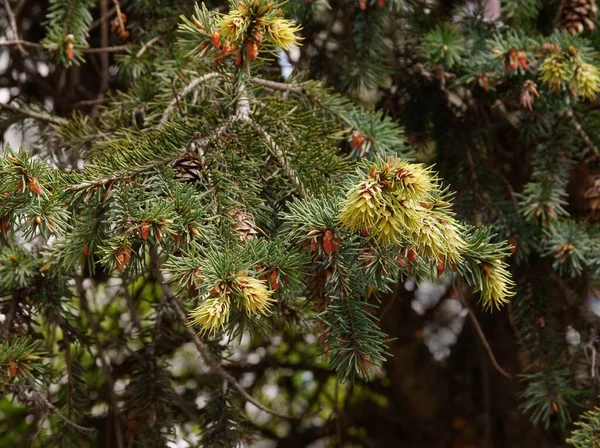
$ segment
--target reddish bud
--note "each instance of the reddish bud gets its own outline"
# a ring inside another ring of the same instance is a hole
[[[15,360],[10,360],[9,363],[9,368],[8,373],[10,378],[14,378],[17,374],[19,369],[18,368],[18,362]]]
[[[0,233],[7,233],[10,229],[10,225],[8,216],[3,216],[5,217],[0,218]]]
[[[131,248],[128,246],[122,246],[116,251],[115,256],[118,270],[123,270],[128,262],[130,261],[131,255]]]
[[[312,238],[311,243],[311,251],[317,251],[319,246],[318,239],[316,236]]]
[[[274,291],[278,291],[278,290],[280,286],[278,279],[278,274],[276,269],[274,268],[273,268],[270,273],[270,280],[272,287]]]
[[[485,92],[488,93],[490,92],[489,80],[486,74],[483,74],[481,77],[481,85]]]
[[[366,140],[364,136],[359,133],[358,131],[354,130],[352,133],[350,144],[351,149],[355,150],[356,149],[362,152],[365,141]]]
[[[326,254],[329,255],[339,250],[341,242],[339,238],[335,236],[335,234],[330,229],[326,229],[323,233],[322,246]]]
[[[83,248],[83,254],[85,257],[89,256],[90,252],[89,245],[87,244],[85,244]]]
[[[528,67],[527,59],[526,55],[522,52],[519,52],[518,59],[519,62],[523,70],[526,71]]]
[[[140,230],[142,238],[145,241],[149,239],[150,233],[150,224],[147,222],[142,222]]]
[[[31,192],[37,195],[41,195],[44,193],[43,192],[39,184],[36,179],[37,178],[31,178],[28,182],[28,187]]]
[[[215,30],[211,33],[211,40],[213,44],[216,49],[220,49],[221,47],[221,43],[219,31]]]
[[[66,46],[66,55],[68,60],[71,61],[74,59],[74,48],[73,43],[69,42]]]
[[[513,235],[511,234],[508,239],[508,243],[509,243],[511,247],[510,250],[512,254],[515,254],[517,251],[517,241],[515,235]]]
[[[411,261],[415,261],[417,258],[417,252],[415,248],[411,248],[408,252],[408,259]]]
[[[249,38],[246,42],[246,52],[251,61],[255,61],[257,59],[258,53],[258,48],[257,43],[250,39]]]
[[[443,274],[445,269],[444,264],[441,260],[438,260],[437,265],[436,265],[438,277],[442,275]]]
[[[366,5],[367,7],[366,0],[359,0],[359,8],[362,10],[366,10]]]

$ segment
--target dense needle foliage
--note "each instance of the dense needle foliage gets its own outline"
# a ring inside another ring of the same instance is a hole
[[[456,2],[379,0],[294,0],[280,4],[268,0],[204,3],[135,0],[3,0],[0,52],[0,120],[5,142],[0,156],[0,302],[2,317],[0,352],[0,446],[65,447],[231,447],[265,442],[284,447],[318,446],[598,446],[598,324],[600,316],[599,139],[597,95],[600,91],[600,41],[595,34],[597,9],[593,0]],[[424,298],[430,290],[440,290],[435,299]]]

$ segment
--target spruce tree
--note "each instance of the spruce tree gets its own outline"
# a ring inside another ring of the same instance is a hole
[[[22,146],[6,144],[0,154],[0,302],[2,309],[0,446],[72,447],[230,447],[270,440],[281,446],[379,446],[402,443],[417,446],[482,441],[489,446],[532,446],[541,440],[580,447],[597,444],[597,359],[598,203],[596,100],[600,87],[594,0],[546,5],[536,0],[476,3],[381,0],[300,1],[242,0],[228,4],[147,1],[57,0],[26,10],[23,2],[4,1],[4,37],[0,50],[10,57],[3,77],[10,100],[0,104],[0,119],[7,138],[22,130]],[[460,375],[448,375],[424,349],[435,323],[441,329],[448,309],[456,310],[459,340],[450,357]],[[494,424],[494,397],[504,394],[519,400]],[[442,288],[442,295],[429,304],[412,297],[415,286]],[[461,390],[452,400],[433,396],[451,382]],[[511,427],[510,412],[521,412],[529,418]],[[504,331],[509,347],[494,343]],[[439,385],[419,388],[427,379]],[[385,424],[366,418],[376,414]]]

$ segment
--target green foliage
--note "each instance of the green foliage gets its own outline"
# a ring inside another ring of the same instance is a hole
[[[80,50],[88,47],[87,40],[89,36],[88,29],[92,21],[91,9],[94,3],[89,0],[51,0],[46,17],[47,37],[41,42],[47,49],[51,51],[57,63],[67,67],[74,63],[78,64],[84,61]]]
[[[429,66],[432,67],[436,64],[442,64],[449,69],[452,69],[455,64],[459,63],[463,55],[467,49],[465,46],[466,42],[464,38],[460,32],[447,23],[443,23],[432,30],[423,38],[424,45],[423,52]]]
[[[600,430],[600,409],[597,407],[584,413],[579,421],[575,422],[577,429],[575,429],[567,440],[568,443],[576,448],[594,448],[598,446],[598,442],[597,435]]]
[[[381,408],[392,401],[366,386],[387,387],[386,368],[390,340],[379,320],[400,293],[401,283],[452,279],[445,300],[460,297],[462,307],[471,299],[466,287],[487,311],[506,306],[518,342],[520,409],[533,424],[563,429],[581,407],[597,404],[596,377],[597,322],[583,301],[596,296],[600,278],[596,191],[599,132],[596,97],[600,90],[597,37],[584,38],[552,30],[557,5],[531,0],[502,2],[502,22],[489,20],[490,11],[470,5],[429,4],[427,13],[416,2],[382,1],[323,2],[248,0],[222,5],[133,0],[123,7],[128,31],[117,33],[125,48],[83,51],[106,36],[93,1],[52,0],[45,12],[46,35],[41,43],[53,64],[49,78],[71,99],[80,64],[92,62],[100,77],[120,89],[89,96],[84,82],[81,105],[56,100],[2,109],[2,123],[13,124],[25,115],[39,134],[18,151],[8,147],[0,156],[0,303],[5,319],[0,355],[4,389],[25,407],[3,410],[8,418],[24,420],[15,431],[30,433],[32,446],[92,446],[99,441],[86,426],[111,425],[107,446],[162,447],[184,433],[198,435],[200,446],[236,446],[260,437],[300,434],[307,428],[289,430],[280,417],[285,412],[314,430],[322,421],[326,442],[369,443],[361,425],[330,430],[331,417],[354,419],[346,406],[375,402]],[[568,441],[575,446],[590,446],[599,411],[587,412]],[[294,67],[284,81],[274,59],[286,51]],[[567,347],[564,328],[576,328],[584,342]],[[46,113],[53,103],[67,118]],[[578,373],[576,362],[584,362],[585,374]],[[314,411],[317,423],[302,415]]]

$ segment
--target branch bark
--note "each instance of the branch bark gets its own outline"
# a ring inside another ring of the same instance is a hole
[[[43,112],[33,111],[34,110],[20,108],[7,104],[0,103],[0,109],[1,109],[27,117],[36,119],[57,125],[65,125],[69,122],[66,119]]]
[[[173,110],[182,99],[195,89],[198,85],[203,83],[211,79],[215,79],[221,76],[215,72],[211,72],[194,79],[185,87],[177,94],[175,95],[173,100],[169,104],[163,113],[163,114],[159,123],[159,128],[162,128],[168,121]]]
[[[224,369],[216,358],[204,344],[190,325],[183,307],[177,298],[174,296],[166,285],[160,267],[159,255],[157,253],[155,248],[152,252],[153,274],[161,286],[163,293],[179,321],[185,328],[188,335],[194,344],[210,371],[218,376],[237,390],[244,399],[252,404],[259,409],[272,415],[284,419],[300,419],[306,416],[293,416],[277,412],[258,401],[248,393],[244,387],[239,384],[235,378]]]
[[[25,49],[23,45],[19,39],[18,26],[17,28],[16,18],[14,12],[13,12],[10,4],[10,0],[4,0],[4,4],[5,8],[8,18],[10,27],[13,33],[15,39],[17,39],[16,44],[17,48],[23,57],[27,57],[29,54]]]

